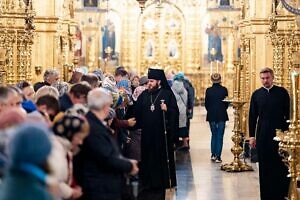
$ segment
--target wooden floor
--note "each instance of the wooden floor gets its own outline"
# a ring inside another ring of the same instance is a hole
[[[178,185],[176,197],[176,200],[259,200],[259,195],[258,172],[256,164],[251,164],[255,170],[254,172],[229,173],[220,170],[220,164],[210,162],[210,130],[208,124],[205,120],[206,112],[203,107],[196,107],[194,117],[191,123],[190,145],[191,147],[190,152],[177,152],[176,156],[177,178]],[[230,151],[233,144],[230,138],[231,138],[233,126],[233,113],[232,109],[229,109],[230,117],[229,115],[230,121],[226,123],[226,128],[224,136],[224,143],[222,157],[223,163],[229,163],[233,160],[233,156]]]

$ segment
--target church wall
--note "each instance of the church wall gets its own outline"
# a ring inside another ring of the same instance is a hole
[[[48,1],[44,1],[34,0],[33,2],[33,6],[35,10],[36,14],[36,16],[55,16],[55,13],[56,7],[58,8],[59,6],[54,6],[57,5],[62,5],[63,0],[57,1],[58,0]]]
[[[240,42],[241,56],[240,64],[242,65],[241,78],[241,83],[242,88],[239,92],[242,99],[247,102],[243,108],[243,113],[241,121],[242,123],[242,132],[248,135],[248,120],[249,104],[251,95],[254,90],[262,86],[259,77],[259,72],[261,68],[267,66],[272,67],[272,48],[271,43],[267,36],[269,29],[269,23],[268,19],[271,12],[271,7],[268,6],[273,4],[271,0],[265,1],[256,0],[252,1],[246,0],[241,4],[241,19],[239,27]]]
[[[142,14],[136,0],[124,1],[115,0],[108,3],[101,1],[98,2],[98,9],[85,9],[83,6],[83,1],[75,1],[75,18],[79,21],[79,26],[82,31],[82,51],[83,53],[80,65],[88,66],[90,69],[98,67],[104,70],[112,71],[116,65],[123,65],[132,72],[145,73],[145,68],[155,65],[159,65],[164,68],[172,68],[176,71],[184,71],[192,80],[196,87],[198,98],[204,98],[205,89],[210,85],[210,65],[203,62],[204,56],[207,52],[207,36],[205,33],[205,27],[207,23],[218,21],[222,28],[224,39],[222,41],[224,57],[224,64],[219,62],[219,68],[222,64],[227,69],[222,71],[223,81],[230,80],[228,85],[232,94],[232,81],[233,67],[232,63],[234,54],[230,53],[230,48],[235,48],[232,33],[233,26],[237,23],[238,17],[240,10],[231,8],[237,8],[241,5],[239,1],[230,1],[231,7],[218,10],[221,1],[175,0],[169,1],[171,8],[178,13],[182,29],[180,36],[175,36],[180,38],[180,60],[165,58],[164,48],[168,48],[168,42],[171,37],[164,37],[159,34],[160,42],[158,51],[160,52],[157,58],[145,65],[142,62],[142,56],[143,52],[141,48],[146,41],[141,38],[141,26],[144,14],[148,12],[153,0],[148,0]],[[107,11],[115,11],[121,18],[121,41],[117,42],[120,48],[118,60],[106,60],[101,56],[102,48],[102,38],[103,34],[100,30],[104,22],[100,20],[106,15]],[[204,21],[206,15],[209,19],[209,22]],[[150,9],[160,9],[153,5]],[[216,70],[216,63],[214,63],[214,70]],[[227,21],[223,21],[225,16]],[[91,23],[88,18],[92,18]],[[161,18],[155,20],[160,21]]]
[[[255,57],[254,64],[245,67],[249,67],[253,72],[259,72],[261,68],[267,66],[272,67],[272,45],[270,39],[268,38],[269,26],[269,17],[271,13],[272,0],[263,1],[257,0],[253,1],[245,0],[242,10],[242,14],[245,17],[241,20],[240,31],[242,37],[247,38],[253,38],[255,45],[255,49],[250,46],[252,55],[249,55],[251,57]],[[253,77],[251,83],[250,81],[248,86],[251,88],[251,93],[255,89],[261,86],[260,79],[257,73],[257,77]],[[242,60],[243,64],[250,64]],[[245,98],[246,99],[250,98],[248,94]],[[244,57],[249,56],[248,55],[244,55]]]
[[[45,70],[50,68],[59,70],[61,79],[63,80],[67,80],[73,67],[74,51],[74,39],[75,29],[76,23],[73,18],[73,14],[74,10],[73,5],[73,0],[63,0],[43,1],[39,1],[35,0],[33,3],[33,7],[36,12],[36,16],[34,22],[36,29],[36,34],[34,39],[34,43],[32,55],[33,73],[33,82],[42,80],[42,76]]]
[[[121,49],[121,53],[120,64],[127,68],[129,70],[135,73],[139,74],[139,73],[143,74],[144,72],[140,70],[138,60],[138,56],[139,50],[138,45],[140,41],[139,34],[138,35],[139,27],[139,20],[141,19],[141,15],[140,13],[141,11],[137,2],[135,1],[129,1],[126,5],[126,7],[123,12],[122,15],[126,19],[123,19],[123,24],[124,28],[122,30]]]
[[[242,13],[243,19],[241,20],[240,31],[243,52],[242,50],[241,64],[243,65],[242,75],[245,88],[251,88],[245,91],[240,91],[244,100],[248,102],[244,107],[243,122],[243,132],[247,133],[247,120],[250,98],[253,91],[261,86],[261,82],[259,76],[259,72],[262,67],[269,67],[273,68],[275,77],[274,81],[276,85],[282,86],[289,90],[289,71],[294,68],[294,66],[292,57],[297,47],[298,42],[297,28],[294,20],[295,18],[282,7],[281,3],[276,7],[273,0],[262,1],[258,0],[252,1],[246,0],[242,6]]]
[[[101,68],[102,70],[111,72],[114,71],[115,67],[121,64],[129,69],[136,68],[137,60],[137,23],[140,11],[137,1],[132,0],[126,1],[118,0],[113,1],[98,1],[98,4],[94,7],[84,7],[83,1],[78,1],[75,5],[75,17],[79,24],[79,28],[82,32],[82,50],[83,54],[79,64],[82,66],[87,66],[91,70],[97,68]],[[106,30],[111,34],[113,30],[114,38],[113,36],[114,46],[111,54],[108,49],[105,54],[104,42],[109,42],[105,34]],[[113,26],[115,30],[106,29]]]
[[[201,47],[200,62],[199,75],[202,79],[196,83],[201,86],[198,88],[198,98],[202,101],[204,100],[205,92],[206,88],[212,85],[211,84],[210,77],[211,73],[219,72],[222,77],[222,84],[227,87],[229,92],[229,96],[233,96],[234,76],[234,72],[233,61],[237,59],[238,40],[236,27],[238,26],[240,14],[240,1],[229,1],[230,5],[228,6],[220,6],[221,1],[213,1],[207,0],[206,3],[201,2],[201,16],[198,20],[201,25],[199,35],[201,35]],[[223,60],[210,62],[209,57],[214,55],[209,51],[209,42],[210,30],[213,26],[221,40]]]

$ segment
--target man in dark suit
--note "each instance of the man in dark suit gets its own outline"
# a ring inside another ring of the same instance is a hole
[[[87,101],[90,111],[86,114],[86,118],[90,126],[90,131],[82,146],[81,151],[74,159],[75,164],[74,167],[76,181],[83,187],[83,200],[121,200],[122,184],[122,178],[123,174],[136,175],[138,171],[137,162],[138,161],[125,158],[122,156],[109,128],[106,125],[105,120],[109,113],[110,107],[112,103],[112,97],[104,88],[96,88],[89,92],[87,99]]]
[[[222,162],[221,157],[223,142],[223,137],[225,128],[225,124],[228,119],[227,109],[229,104],[223,101],[228,94],[227,88],[221,85],[221,76],[218,72],[211,75],[211,80],[213,84],[211,87],[207,88],[205,98],[205,107],[207,111],[207,117],[206,119],[209,123],[212,134],[211,141],[211,160],[218,163]]]

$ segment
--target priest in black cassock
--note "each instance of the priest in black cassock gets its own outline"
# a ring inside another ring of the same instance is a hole
[[[275,129],[287,130],[288,128],[289,111],[290,101],[288,92],[282,87],[273,85],[274,75],[273,70],[269,68],[265,68],[260,71],[260,77],[263,87],[254,91],[251,98],[249,114],[249,122],[250,144],[251,147],[257,147],[257,151],[259,164],[259,176],[261,200],[283,200],[288,194],[289,179],[287,178],[288,170],[282,161],[282,159],[279,155],[278,150],[278,142],[273,140],[276,135]]]
[[[140,177],[140,193],[138,199],[145,200],[165,200],[165,192],[166,188],[175,187],[176,185],[176,177],[173,142],[173,137],[178,130],[179,113],[175,97],[168,84],[163,70],[157,69],[149,69],[148,74],[148,89],[143,92],[138,98],[136,105],[136,116],[137,126],[141,128],[142,131],[141,136],[141,157],[139,179]],[[167,142],[168,146],[166,147],[164,128],[164,123],[166,123],[167,135]],[[165,122],[163,118],[163,112],[165,112]],[[167,160],[167,155],[169,158],[169,166]]]

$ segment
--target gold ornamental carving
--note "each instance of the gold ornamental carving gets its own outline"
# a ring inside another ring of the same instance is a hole
[[[30,0],[26,1],[8,0],[6,1],[1,1],[1,12],[0,16],[1,20],[0,25],[1,30],[0,33],[0,47],[5,54],[4,60],[0,62],[0,72],[1,76],[0,83],[3,84],[13,84],[21,80],[31,80],[31,47],[33,39],[33,34],[34,28],[33,21],[34,13],[32,7],[32,1]]]
[[[148,6],[144,11],[142,15],[142,19],[140,25],[141,36],[139,57],[140,63],[140,69],[141,73],[144,73],[148,67],[158,65],[174,69],[176,71],[182,71],[183,61],[183,57],[185,52],[183,46],[183,42],[185,21],[182,14],[180,10],[179,10],[171,4],[162,3],[158,9],[155,4]],[[170,8],[173,12],[167,12]]]
[[[246,135],[248,135],[248,127],[247,129],[248,121],[248,104],[247,99],[249,99],[250,94],[250,78],[249,71],[252,67],[250,61],[251,54],[250,43],[250,38],[246,38],[243,34],[241,40],[241,58],[240,62],[243,67],[241,69],[240,75],[240,79],[239,83],[241,86],[238,91],[239,95],[240,93],[240,98],[245,101],[245,105],[241,109],[242,114],[240,119],[241,127],[241,132],[245,134]]]
[[[274,70],[277,81],[278,84],[288,88],[291,98],[291,109],[289,130],[284,132],[277,130],[275,140],[280,142],[279,145],[279,154],[283,156],[283,161],[289,168],[290,185],[287,199],[292,200],[299,200],[300,198],[297,192],[297,181],[300,177],[300,132],[299,115],[300,117],[299,108],[299,86],[300,82],[299,75],[299,54],[296,53],[299,51],[299,41],[300,35],[297,26],[297,16],[287,14],[283,15],[284,12],[279,12],[280,14],[273,12],[270,18],[270,31],[269,35],[273,46],[273,58]]]
[[[25,34],[21,32],[18,32],[17,35],[17,63],[19,63],[19,66],[17,68],[18,81],[27,79],[26,78],[26,74],[27,72],[26,67],[27,69],[26,62],[26,54],[27,54],[25,46]]]
[[[285,46],[284,43],[284,39],[282,36],[278,36],[272,40],[273,46],[274,44],[274,50],[273,48],[274,54],[273,52],[274,57],[273,62],[274,74],[276,79],[275,82],[278,85],[283,86],[283,63]]]
[[[289,130],[284,132],[280,130],[276,130],[276,136],[273,140],[279,141],[279,154],[283,157],[283,161],[289,168],[290,186],[287,200],[300,200],[297,190],[297,181],[300,176],[300,139],[299,108],[299,88],[300,90],[299,83],[300,79],[299,78],[299,71],[292,70],[290,75],[291,85],[290,94],[291,92],[291,106],[290,121]]]
[[[7,57],[8,60],[7,65],[7,84],[14,84],[14,78],[16,74],[13,72],[15,71],[14,68],[14,51],[13,46],[14,48],[15,39],[16,37],[14,32],[8,32],[8,34],[6,38]]]
[[[298,30],[297,32],[296,20],[296,16],[283,16],[277,15],[273,13],[270,18],[269,35],[273,48],[273,65],[275,77],[275,84],[289,88],[290,86],[290,81],[289,72],[294,69],[294,65],[293,56],[297,50],[299,46],[299,37],[300,35]]]

